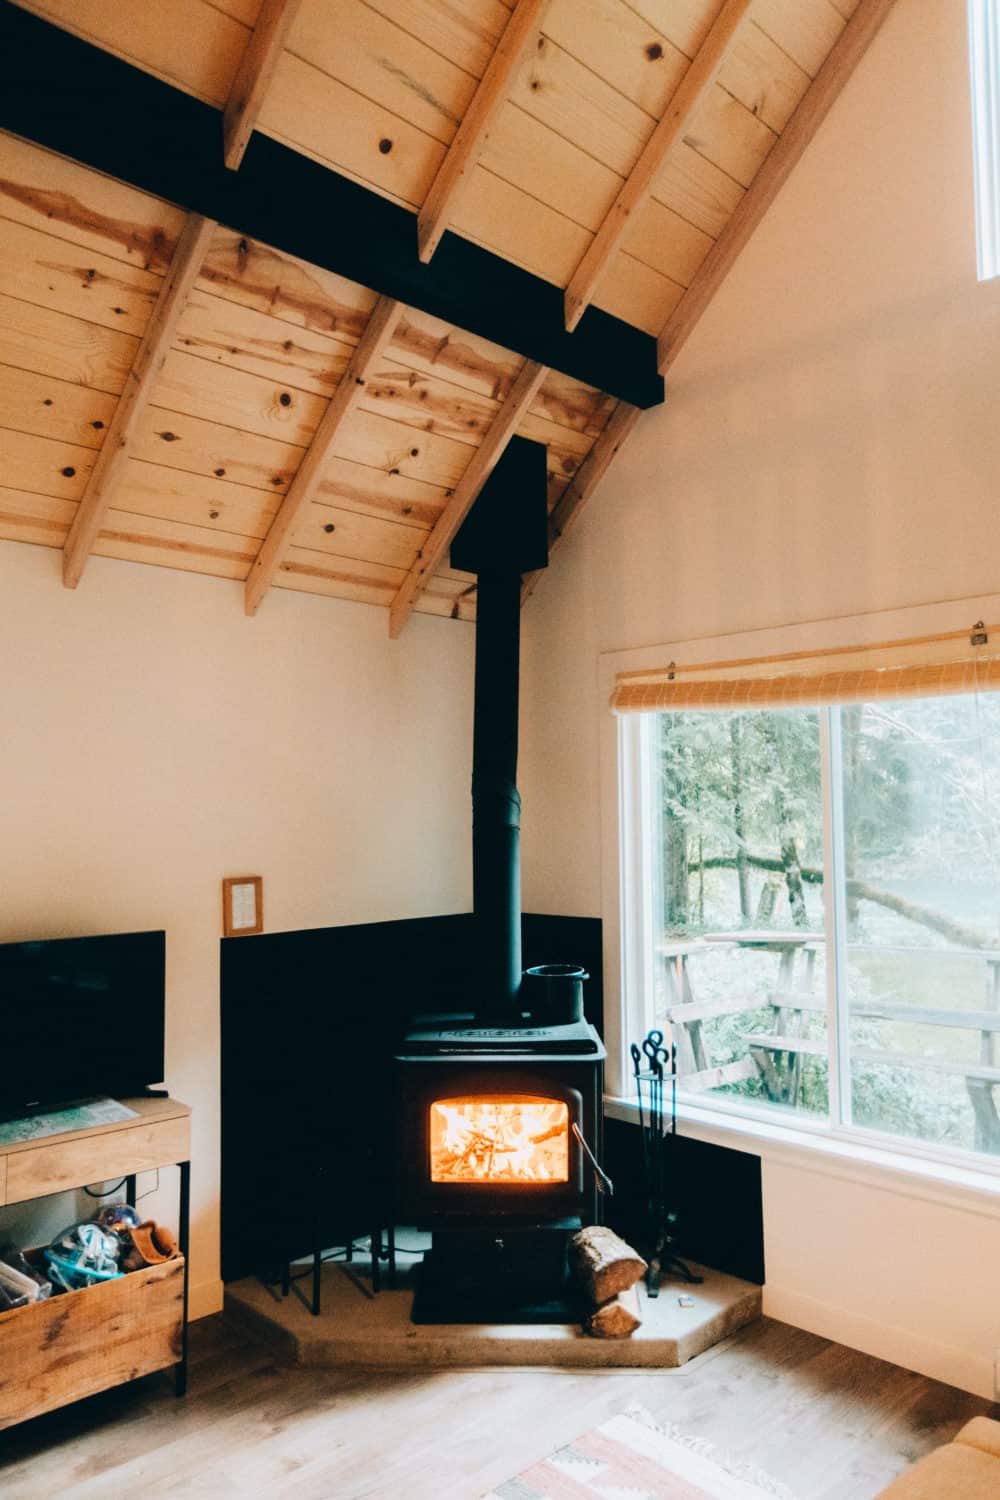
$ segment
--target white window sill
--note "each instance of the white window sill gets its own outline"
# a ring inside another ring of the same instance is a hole
[[[759,1156],[763,1160],[859,1183],[912,1198],[922,1198],[938,1205],[948,1205],[989,1217],[1000,1218],[1000,1175],[900,1153],[814,1131],[794,1129],[785,1124],[733,1115],[677,1101],[677,1128],[680,1135]],[[605,1112],[609,1118],[638,1123],[636,1102],[605,1095]]]

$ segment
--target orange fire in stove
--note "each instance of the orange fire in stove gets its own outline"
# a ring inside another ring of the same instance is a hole
[[[569,1112],[567,1103],[553,1099],[511,1095],[456,1098],[435,1101],[430,1108],[430,1157],[432,1182],[560,1183],[569,1180]]]

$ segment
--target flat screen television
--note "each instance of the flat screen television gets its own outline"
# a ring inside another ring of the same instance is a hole
[[[165,932],[147,932],[0,944],[0,1114],[10,1117],[93,1095],[127,1096],[163,1080],[164,1068],[165,974]]]

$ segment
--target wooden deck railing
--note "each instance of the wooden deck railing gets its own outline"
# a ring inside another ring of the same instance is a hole
[[[812,990],[819,935],[774,933],[730,934],[660,947],[666,993],[665,1018],[671,1025],[677,1050],[678,1081],[685,1091],[702,1091],[759,1078],[770,1101],[794,1107],[801,1097],[804,1059],[828,1056],[828,1042],[804,1035],[808,1016],[827,1014],[827,1000]],[[904,1050],[850,1046],[851,1064],[925,1069],[963,1078],[974,1114],[976,1149],[1000,1155],[1000,1122],[994,1090],[1000,1083],[996,1038],[1000,1030],[1000,952],[933,950],[926,952],[979,960],[986,964],[986,1006],[979,1008],[933,1008],[895,1001],[861,1000],[850,1003],[850,1018],[935,1026],[979,1033],[979,1059],[966,1061],[916,1054]],[[720,940],[779,954],[779,986],[762,996],[744,996],[723,1000],[698,1001],[693,993],[689,963],[691,957],[709,952]],[[748,1057],[715,1064],[702,1029],[705,1021],[770,1008],[774,1022],[770,1030],[741,1032]],[[902,953],[918,955],[924,950],[900,949]]]

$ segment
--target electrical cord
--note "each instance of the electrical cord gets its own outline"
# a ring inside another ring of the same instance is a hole
[[[110,1196],[121,1188],[125,1184],[128,1179],[126,1174],[120,1181],[110,1188],[100,1192],[94,1191],[89,1186],[84,1186],[83,1190],[89,1197],[99,1200]]]
[[[136,1202],[142,1201],[145,1198],[154,1194],[159,1190],[160,1182],[160,1170],[156,1167],[155,1172],[156,1179],[154,1185],[143,1193],[137,1195]]]
[[[127,1174],[111,1187],[98,1192],[87,1186],[82,1187],[84,1192],[90,1197],[98,1200],[106,1198],[119,1191],[128,1180]],[[137,1202],[157,1192],[159,1188],[159,1169],[157,1167],[155,1185],[143,1193],[137,1195]]]

